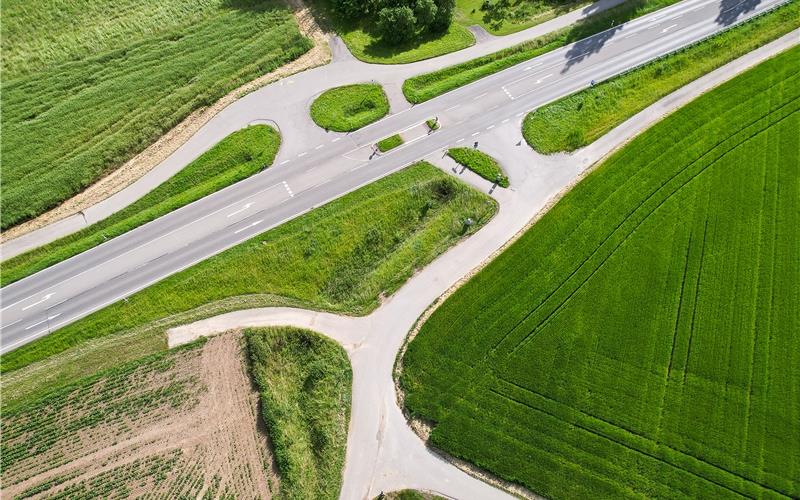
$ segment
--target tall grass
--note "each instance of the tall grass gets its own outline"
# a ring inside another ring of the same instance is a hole
[[[523,134],[529,145],[539,152],[547,154],[563,151],[573,151],[591,143],[638,112],[670,93],[725,64],[791,31],[800,27],[800,2],[795,1],[774,11],[691,47],[640,68],[544,106],[527,115],[523,124]]]
[[[3,74],[2,84],[3,105],[0,114],[4,129],[0,141],[3,157],[1,224],[4,229],[34,217],[76,194],[135,155],[198,108],[209,105],[230,90],[301,55],[310,48],[311,42],[300,34],[290,10],[276,1],[232,0],[212,9],[201,2],[197,19],[177,15],[178,3],[166,2],[164,18],[179,17],[181,25],[164,31],[126,24],[124,19],[117,20],[122,26],[95,50],[77,48],[81,43],[53,42],[69,47],[77,56],[52,55],[52,64],[36,63],[36,71]],[[81,9],[93,21],[66,38],[88,43],[101,38],[91,28],[107,26],[107,7]],[[43,2],[30,5],[12,4],[14,16],[4,13],[4,27],[31,23],[49,5]],[[128,2],[137,7],[123,12],[142,20],[156,1]],[[48,50],[17,47],[12,39],[4,48],[4,54],[48,54]],[[57,34],[72,25],[71,21],[55,15],[44,28]],[[135,32],[139,38],[127,36]]]
[[[280,497],[289,499],[302,498],[337,499],[341,488],[350,413],[352,377],[349,360],[343,348],[334,342],[312,331],[289,327],[250,329],[245,331],[252,375],[259,389],[262,413],[266,423],[280,477]]]
[[[363,314],[377,307],[382,297],[393,293],[419,268],[424,266],[460,239],[482,227],[495,213],[496,205],[491,199],[426,163],[419,163],[338,199],[172,276],[119,302],[36,341],[2,356],[4,405],[8,399],[20,399],[73,378],[164,347],[164,331],[170,327],[232,310],[273,305],[288,305],[358,314]],[[48,367],[44,374],[34,365],[29,376],[8,373],[38,361]],[[113,335],[117,338],[103,344],[100,338]],[[464,224],[469,217],[477,223],[471,226]]]
[[[800,188],[800,48],[794,48],[700,97],[637,138],[591,173],[523,236],[441,305],[409,345],[401,378],[410,412],[435,422],[432,444],[550,498],[684,497],[703,498],[797,498],[800,493],[800,434],[796,416],[800,410],[800,297]]]
[[[255,125],[233,133],[188,165],[175,175],[133,204],[103,220],[73,234],[5,261],[0,266],[2,273],[0,284],[4,286],[67,259],[157,218],[247,177],[271,165],[280,146],[280,136],[273,128],[265,125]]]

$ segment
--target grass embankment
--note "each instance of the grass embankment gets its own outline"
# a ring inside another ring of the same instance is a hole
[[[231,134],[168,180],[133,204],[103,220],[71,235],[10,259],[0,264],[2,271],[0,282],[4,286],[60,262],[111,239],[249,176],[272,164],[280,145],[280,135],[271,127],[264,125],[254,125]]]
[[[678,0],[638,0],[626,2],[621,5],[590,17],[571,26],[497,52],[438,70],[407,79],[403,84],[403,92],[407,100],[412,103],[421,103],[457,88],[525,61],[626,22],[676,2]]]
[[[377,144],[378,149],[382,152],[386,152],[399,146],[403,144],[404,142],[402,138],[398,133],[394,135],[386,138],[379,141]]]
[[[372,19],[366,19],[359,22],[353,22],[339,19],[331,10],[326,0],[315,0],[313,4],[315,16],[322,24],[327,25],[339,34],[352,54],[361,61],[377,64],[404,64],[431,58],[466,48],[474,44],[475,40],[470,31],[454,21],[445,33],[420,33],[410,42],[400,45],[394,45],[388,44],[381,40]]]
[[[0,185],[3,191],[1,225],[4,229],[34,217],[74,195],[136,155],[195,110],[211,104],[231,90],[300,56],[311,47],[311,42],[301,35],[291,12],[282,2],[254,0],[186,2],[175,0],[126,0],[123,5],[96,0],[73,2],[54,8],[48,1],[10,1],[3,4],[2,126],[3,173]]]
[[[232,310],[273,305],[288,305],[362,315],[378,306],[381,296],[393,294],[411,275],[463,237],[475,231],[493,216],[497,206],[491,199],[426,163],[420,163],[355,191],[164,280],[136,294],[34,342],[2,356],[3,404],[140,356],[165,348],[165,329]],[[468,217],[476,221],[474,226],[463,225]]]
[[[389,101],[380,84],[356,84],[333,88],[324,92],[313,101],[310,110],[311,117],[317,125],[325,129],[340,132],[348,132],[356,130],[385,116],[389,111]]]
[[[471,170],[480,176],[505,188],[509,188],[509,180],[498,163],[494,158],[487,154],[472,148],[462,147],[449,149],[446,154],[459,164]]]
[[[262,412],[274,449],[274,455],[281,479],[280,494],[281,498],[301,498],[336,499],[339,495],[345,458],[351,401],[352,374],[346,352],[338,344],[314,332],[296,328],[277,328],[253,329],[245,331],[253,378],[259,388]]]
[[[495,35],[507,35],[539,24],[591,2],[588,0],[577,0],[559,1],[547,0],[541,1],[519,0],[501,0],[492,2],[483,0],[457,0],[455,17],[456,21],[465,26],[478,25]]]
[[[563,151],[573,151],[591,143],[640,111],[672,92],[723,65],[791,31],[800,27],[800,2],[795,1],[775,11],[672,55],[630,72],[544,106],[527,115],[523,124],[523,135],[530,146],[541,153],[547,154]]]
[[[433,445],[551,498],[690,497],[697,498],[800,497],[800,433],[798,429],[800,374],[800,204],[800,48],[794,48],[708,93],[651,128],[604,162],[507,250],[447,299],[431,316],[407,349],[401,381],[410,413],[436,423],[430,438]]]

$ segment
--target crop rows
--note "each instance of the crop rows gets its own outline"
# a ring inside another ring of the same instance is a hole
[[[408,348],[402,379],[410,411],[437,423],[430,439],[436,446],[551,498],[648,496],[735,497],[797,497],[800,493],[800,296],[800,210],[800,49],[794,48],[701,97],[640,136],[599,167],[513,245],[437,309]]]
[[[4,229],[36,216],[79,192],[141,151],[199,107],[210,105],[229,91],[300,56],[310,48],[311,42],[301,35],[289,9],[267,2],[241,0],[235,6],[219,6],[216,14],[174,30],[160,33],[73,61],[65,62],[13,78],[6,76],[2,82],[3,104],[1,112],[3,125],[2,225]],[[40,10],[50,8],[43,3],[30,8]]]

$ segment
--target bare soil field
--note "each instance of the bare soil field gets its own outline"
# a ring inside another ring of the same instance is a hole
[[[270,451],[271,447],[258,411],[258,395],[247,373],[242,336],[236,331],[172,351],[152,356],[69,387],[6,413],[2,423],[2,498],[36,498],[57,496],[136,497],[144,495],[160,497],[248,497],[271,498],[278,487],[278,478]]]

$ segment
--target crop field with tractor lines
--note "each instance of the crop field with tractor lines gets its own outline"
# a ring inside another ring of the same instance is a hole
[[[440,305],[407,348],[401,379],[410,413],[433,423],[432,445],[550,498],[690,497],[719,498],[797,498],[800,494],[800,313],[800,67],[800,48],[791,49],[704,95],[645,132],[601,164],[508,249]]]
[[[2,141],[3,161],[1,226],[6,229],[45,212],[89,186],[150,145],[194,111],[211,104],[235,88],[304,54],[313,44],[301,34],[289,8],[276,1],[237,0],[196,2],[188,9],[186,2],[142,0],[109,3],[96,0],[62,2],[55,8],[43,0],[34,1],[4,1]],[[56,10],[64,16],[49,15]]]
[[[268,499],[278,491],[279,480],[274,467],[267,436],[259,422],[257,393],[249,383],[242,336],[226,334],[169,351],[155,354],[79,381],[59,390],[4,411],[2,454],[3,497],[13,498],[110,498],[114,497],[209,498],[257,495]]]

